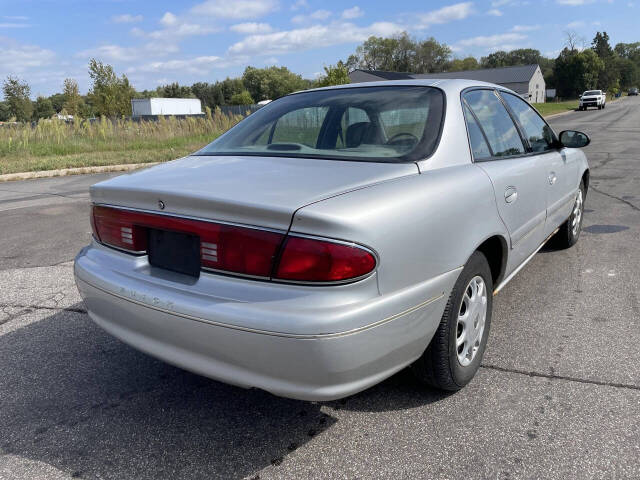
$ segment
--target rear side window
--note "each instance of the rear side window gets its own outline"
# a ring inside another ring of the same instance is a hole
[[[494,157],[504,157],[524,154],[525,150],[522,141],[514,123],[506,109],[500,100],[495,94],[493,90],[474,90],[465,94],[464,98],[475,115],[478,120],[479,126],[483,130],[491,148]]]
[[[491,152],[481,130],[469,108],[465,105],[463,107],[468,130],[470,143],[474,159],[482,159],[491,157]]]
[[[502,95],[507,104],[508,104],[520,123],[528,140],[533,152],[542,152],[550,150],[554,148],[555,136],[552,130],[546,122],[522,99],[511,94],[503,93]]]

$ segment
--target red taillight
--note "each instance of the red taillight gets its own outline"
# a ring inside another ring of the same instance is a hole
[[[145,254],[147,247],[148,228],[152,228],[191,234],[199,237],[201,249],[201,266],[206,268],[252,276],[270,277],[273,262],[284,236],[283,234],[255,229],[184,218],[118,209],[110,207],[94,206],[92,214],[92,225],[96,239],[105,244],[121,249]]]
[[[199,220],[93,205],[91,223],[94,235],[102,244],[143,255],[147,250],[148,229],[156,229],[186,233],[200,238],[200,258],[202,268],[265,278],[271,278],[277,254],[286,235],[276,232]],[[291,236],[286,240],[274,279],[307,282],[338,282],[357,278],[372,272],[376,265],[376,259],[369,251],[354,245],[315,239]]]
[[[147,236],[146,231],[134,222],[135,215],[131,212],[105,207],[94,206],[92,210],[92,224],[93,232],[97,239],[102,243],[122,249],[135,252],[144,252],[147,247]]]
[[[369,252],[357,246],[301,237],[291,237],[287,239],[274,279],[278,279],[308,282],[332,282],[348,280],[360,277],[373,271],[376,265],[375,257]]]

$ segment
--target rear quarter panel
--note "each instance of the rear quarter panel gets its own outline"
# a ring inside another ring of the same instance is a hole
[[[427,171],[419,175],[398,179],[341,195],[307,206],[297,211],[292,222],[291,231],[352,241],[373,248],[379,256],[378,275],[380,294],[385,294],[413,286],[436,276],[463,266],[470,256],[483,241],[496,234],[507,238],[504,226],[497,213],[492,185],[486,175],[475,165],[467,164]]]

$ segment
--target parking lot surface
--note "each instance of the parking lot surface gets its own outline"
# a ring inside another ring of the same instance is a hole
[[[90,239],[87,186],[115,174],[0,183],[0,479],[98,478],[103,479],[214,478],[491,478],[495,479],[534,478],[640,478],[640,299],[640,100],[635,97],[608,104],[606,110],[569,113],[550,120],[556,131],[569,128],[586,131],[593,140],[586,150],[591,166],[591,185],[587,196],[583,234],[575,248],[561,252],[546,246],[495,299],[491,336],[482,369],[468,388],[448,396],[420,386],[403,372],[369,390],[338,402],[312,403],[277,398],[265,392],[235,388],[177,369],[132,349],[103,332],[89,320],[73,283],[72,259]]]

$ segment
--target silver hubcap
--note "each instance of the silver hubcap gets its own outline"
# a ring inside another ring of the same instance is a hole
[[[484,331],[487,312],[487,292],[484,280],[479,276],[475,276],[468,284],[464,293],[458,316],[456,335],[456,345],[458,361],[463,366],[468,366],[474,359],[480,347]]]
[[[577,236],[578,232],[580,228],[583,210],[583,194],[581,189],[579,189],[577,195],[576,200],[572,214],[572,233],[574,237]]]

